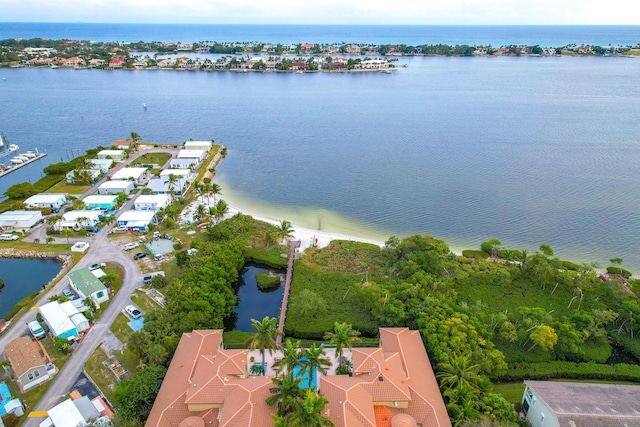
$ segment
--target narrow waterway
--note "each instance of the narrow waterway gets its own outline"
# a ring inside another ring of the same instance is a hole
[[[250,332],[254,330],[251,323],[251,319],[262,320],[265,316],[274,317],[278,316],[283,295],[284,287],[283,283],[276,288],[264,291],[258,288],[256,276],[261,273],[268,272],[274,274],[283,275],[285,272],[254,264],[246,264],[240,273],[239,281],[234,288],[238,297],[238,304],[231,316],[224,321],[225,332],[235,330]]]
[[[61,262],[53,259],[10,259],[0,258],[0,277],[4,282],[4,287],[0,291],[0,318],[4,318],[14,306],[17,303],[26,297],[38,291],[54,277],[57,275],[61,267]]]

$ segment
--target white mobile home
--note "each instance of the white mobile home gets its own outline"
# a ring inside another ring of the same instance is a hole
[[[25,206],[28,208],[49,208],[53,210],[58,210],[67,202],[66,193],[40,193],[30,197],[25,200]]]
[[[42,219],[42,213],[38,210],[31,211],[19,210],[14,211],[8,211],[0,214],[0,229],[12,230],[28,229],[39,223]]]
[[[206,158],[206,152],[203,150],[193,150],[181,149],[178,154],[177,157],[178,159],[189,158],[195,159],[199,161],[201,161]]]
[[[68,172],[66,176],[66,182],[70,184],[76,183],[77,179],[80,174],[86,174],[85,176],[87,177],[89,182],[93,182],[97,181],[102,173],[101,169],[85,169],[78,171],[76,170]]]
[[[98,189],[98,193],[103,195],[116,194],[120,193],[129,194],[135,187],[135,183],[131,181],[115,180],[110,180],[112,181],[107,181],[100,185]]]
[[[152,179],[147,183],[147,187],[151,190],[152,194],[166,194],[171,195],[182,196],[184,192],[187,188],[187,181],[182,178],[178,178],[174,185],[170,188],[168,180],[168,177],[163,177],[159,178]]]
[[[145,232],[149,230],[149,224],[157,224],[157,219],[154,211],[148,210],[140,211],[142,210],[131,210],[123,212],[118,218],[117,222],[119,226],[124,226],[130,229],[142,232]]]
[[[85,210],[98,210],[96,209],[105,210],[111,210],[117,206],[117,195],[91,195],[82,199],[85,204]]]
[[[57,301],[53,301],[42,306],[39,309],[44,321],[48,327],[50,332],[55,336],[67,339],[78,337],[78,332],[75,325]]]
[[[93,166],[92,170],[93,169],[99,170],[105,173],[111,168],[114,162],[112,159],[108,158],[104,158],[102,159],[91,159],[90,162]]]
[[[99,159],[111,159],[115,161],[119,161],[124,159],[125,157],[125,151],[123,150],[103,150],[99,152],[98,151],[97,155]]]
[[[161,209],[164,208],[170,204],[171,200],[170,196],[163,194],[159,194],[157,195],[142,195],[138,197],[135,201],[134,205],[136,211],[142,211],[146,210],[156,212]]]
[[[185,150],[202,150],[207,151],[211,150],[212,146],[212,142],[210,141],[186,141],[183,146]]]
[[[87,226],[96,226],[100,220],[102,214],[100,211],[84,210],[75,210],[67,212],[62,215],[62,220],[56,225],[61,229],[73,229],[77,230]]]
[[[112,176],[112,180],[119,180],[132,181],[138,184],[143,183],[147,173],[147,168],[137,167],[125,167],[115,172]]]
[[[171,159],[169,164],[169,168],[174,169],[185,169],[190,168],[194,169],[197,167],[198,161],[197,159],[193,158],[184,158],[180,159],[176,158],[177,159]]]
[[[170,175],[174,175],[185,180],[186,181],[190,180],[193,174],[189,169],[165,169],[160,172],[160,177],[165,179],[166,181]]]

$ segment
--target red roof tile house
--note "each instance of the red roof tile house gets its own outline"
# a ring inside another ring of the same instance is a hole
[[[533,427],[606,427],[640,426],[640,386],[628,385],[598,384],[537,381],[525,381],[526,386],[522,401],[529,425]]]
[[[353,377],[332,375],[320,377],[320,392],[330,401],[323,413],[338,426],[359,426],[388,427],[392,425],[435,427],[451,427],[441,395],[419,333],[405,328],[380,329],[381,348],[360,348],[352,351],[354,371]],[[249,350],[223,350],[221,330],[198,330],[183,335],[145,426],[215,426],[274,426],[271,416],[277,409],[265,403],[273,386],[270,376],[249,376]]]

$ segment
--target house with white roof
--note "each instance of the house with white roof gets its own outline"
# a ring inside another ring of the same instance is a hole
[[[97,155],[99,159],[111,159],[115,161],[120,161],[124,159],[125,157],[125,151],[123,150],[103,150],[99,152],[98,151]]]
[[[112,166],[114,162],[112,159],[108,158],[105,158],[101,159],[92,159],[88,161],[93,165],[92,169],[96,169],[101,171],[104,173],[108,172],[108,171]]]
[[[150,210],[131,210],[123,212],[118,218],[117,222],[119,226],[124,226],[130,229],[136,230],[141,232],[145,232],[149,230],[149,225],[158,223],[155,212]]]
[[[159,176],[162,178],[167,179],[170,175],[174,175],[183,179],[186,181],[190,180],[194,174],[193,173],[190,169],[179,169],[175,168],[177,169],[166,169],[161,171]]]
[[[180,159],[176,158],[170,160],[169,164],[169,168],[174,169],[195,169],[200,161],[194,158],[182,158]]]
[[[147,168],[139,167],[126,167],[117,171],[112,175],[112,179],[115,180],[133,181],[137,184],[142,184],[147,174]]]
[[[0,229],[7,230],[13,230],[28,229],[39,223],[43,217],[41,211],[37,210],[32,211],[20,210],[16,210],[14,211],[8,211],[0,214]]]
[[[117,206],[117,202],[118,196],[114,195],[90,195],[82,199],[85,204],[85,210],[111,210]]]
[[[76,427],[86,425],[89,420],[102,420],[100,413],[92,401],[86,396],[82,396],[81,398],[73,400],[69,399],[63,401],[47,411],[48,418],[40,423],[40,427]]]
[[[186,141],[183,146],[185,150],[203,150],[207,151],[211,150],[212,146],[212,142],[210,141]]]
[[[39,310],[42,317],[50,332],[56,337],[71,339],[78,338],[79,332],[76,327],[76,326],[65,311],[56,300],[39,307]]]
[[[164,194],[178,196],[182,196],[188,188],[188,181],[182,178],[178,178],[171,188],[170,188],[168,175],[163,177],[155,178],[150,180],[147,184],[147,188],[151,190],[152,194]]]
[[[72,271],[68,275],[69,281],[71,286],[82,299],[90,297],[98,307],[101,303],[109,300],[109,293],[107,287],[87,268],[83,268]]]
[[[49,208],[53,210],[58,210],[67,202],[66,193],[40,193],[30,197],[25,200],[25,206],[28,208],[36,208],[40,209],[45,208]]]
[[[96,226],[99,222],[102,216],[102,211],[82,210],[74,210],[65,213],[62,215],[62,219],[57,225],[58,229],[73,229],[77,230],[87,226]]]
[[[90,182],[96,182],[103,172],[99,169],[84,169],[82,170],[75,170],[71,171],[66,174],[66,182],[70,184],[76,183],[78,176],[82,176],[79,174],[84,174]]]
[[[130,194],[130,192],[134,190],[136,184],[132,181],[118,180],[111,180],[105,182],[98,187],[98,193],[103,195],[110,194],[117,194],[119,193]]]
[[[167,207],[171,202],[171,197],[165,194],[158,194],[156,195],[141,195],[135,200],[134,204],[135,210],[140,211],[148,210],[151,211],[156,212],[161,209]]]
[[[186,158],[191,158],[196,159],[199,161],[205,160],[206,156],[206,151],[202,150],[186,149],[181,149],[178,153],[176,157],[179,159]]]

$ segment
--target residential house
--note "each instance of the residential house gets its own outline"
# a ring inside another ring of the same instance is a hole
[[[182,159],[171,159],[169,163],[169,168],[174,169],[195,169],[200,161],[194,158],[184,158]]]
[[[124,226],[131,230],[143,232],[149,231],[149,224],[158,224],[158,221],[154,211],[150,210],[131,210],[123,212],[117,219],[118,226]]]
[[[65,212],[62,216],[62,220],[55,227],[60,230],[67,229],[72,229],[77,230],[89,226],[95,226],[99,223],[102,216],[102,211],[82,210],[71,210],[73,211]]]
[[[117,199],[119,198],[115,195],[90,195],[82,199],[85,204],[85,210],[110,210],[115,208],[118,204]]]
[[[368,60],[364,60],[359,63],[355,65],[355,68],[364,69],[382,69],[393,68],[387,60],[385,60],[377,59],[379,60],[372,59]]]
[[[186,141],[183,146],[184,149],[189,150],[202,150],[207,151],[211,150],[212,146],[212,142],[210,141]]]
[[[176,61],[175,59],[167,58],[168,59],[159,60],[157,64],[159,68],[172,68],[176,65]]]
[[[135,143],[133,140],[114,140],[112,143],[112,147],[114,147],[119,150],[127,150],[132,149]]]
[[[135,189],[135,183],[132,181],[113,180],[105,182],[98,187],[98,194],[117,194],[119,193],[128,194]]]
[[[41,193],[32,196],[26,199],[24,203],[27,208],[34,208],[39,209],[48,208],[54,211],[59,210],[62,206],[66,204],[67,200],[67,193]]]
[[[126,61],[125,61],[122,59],[117,57],[110,59],[109,66],[111,68],[123,68],[125,65],[126,67]]]
[[[112,166],[114,162],[112,159],[108,158],[104,158],[100,159],[92,159],[88,161],[93,165],[92,169],[97,169],[104,173],[108,172],[109,170]]]
[[[451,427],[451,423],[419,332],[403,328],[386,328],[380,330],[381,348],[359,348],[351,352],[355,372],[353,376],[328,374],[319,378],[320,392],[330,401],[321,413],[330,419],[336,427],[425,426]],[[273,371],[257,376],[249,375],[250,354],[249,350],[225,350],[222,345],[222,330],[198,330],[183,334],[146,423],[147,427],[166,427],[180,425],[214,425],[220,427],[240,426],[244,427],[273,425],[272,415],[277,407],[267,405],[265,401],[271,394]]]
[[[176,157],[179,159],[188,158],[192,158],[197,160],[200,161],[204,160],[206,157],[206,151],[202,150],[193,150],[181,149],[178,153]]]
[[[90,182],[96,182],[103,172],[99,169],[84,169],[82,170],[75,170],[71,171],[66,174],[66,182],[70,184],[75,184],[80,173],[88,178]]]
[[[360,55],[361,53],[361,47],[355,44],[351,44],[345,47],[345,54],[354,55]]]
[[[109,300],[109,293],[107,288],[100,280],[96,278],[88,268],[81,268],[83,269],[78,269],[71,272],[67,275],[71,286],[82,299],[89,297],[93,300],[97,307],[102,303]]]
[[[98,409],[90,399],[86,395],[78,399],[74,400],[70,399],[65,400],[47,411],[47,419],[39,425],[45,427],[53,426],[54,427],[73,427],[84,426],[91,420],[95,420],[100,423],[108,421],[108,417],[101,417]]]
[[[140,211],[148,210],[150,211],[157,212],[161,209],[166,208],[171,202],[171,197],[165,194],[158,194],[156,195],[141,195],[134,201],[135,210]]]
[[[177,46],[177,50],[180,51],[192,51],[193,49],[193,44],[191,43],[178,43]]]
[[[89,66],[92,67],[98,67],[106,65],[106,61],[102,59],[96,58],[94,58],[89,60]]]
[[[147,168],[141,167],[125,167],[117,171],[112,174],[112,179],[117,180],[132,181],[138,185],[143,183],[147,175]]]
[[[60,64],[64,67],[74,67],[83,66],[85,65],[85,61],[81,58],[77,57],[72,57],[70,58],[63,58],[60,60]]]
[[[33,227],[41,221],[43,217],[41,211],[37,210],[32,211],[20,210],[16,210],[14,211],[8,211],[0,214],[0,229],[7,230],[24,230]]]
[[[103,150],[99,152],[98,151],[97,155],[99,159],[111,159],[115,161],[120,161],[124,159],[125,157],[125,151],[123,150]]]
[[[304,54],[308,54],[312,52],[315,45],[306,43],[300,46],[300,53]]]
[[[27,390],[49,379],[55,374],[56,370],[55,366],[51,363],[48,355],[43,347],[38,342],[34,342],[28,336],[23,336],[13,340],[6,345],[5,352],[7,359],[10,363],[15,375],[15,381],[18,385],[23,393]]]
[[[640,386],[631,385],[598,384],[563,382],[533,381],[525,381],[525,390],[522,400],[523,409],[530,427],[609,427],[636,426],[640,425]]]
[[[292,70],[304,70],[306,67],[306,62],[304,61],[296,61],[292,63]]]
[[[40,307],[39,310],[42,317],[50,332],[53,336],[72,340],[78,338],[80,333],[87,329],[89,325],[88,321],[84,315],[74,306],[72,300],[61,304],[55,300]]]
[[[152,194],[164,194],[181,197],[184,193],[189,187],[189,182],[183,177],[179,176],[173,185],[170,185],[169,180],[169,174],[167,174],[158,178],[151,179],[147,184],[147,188],[151,191]]]

